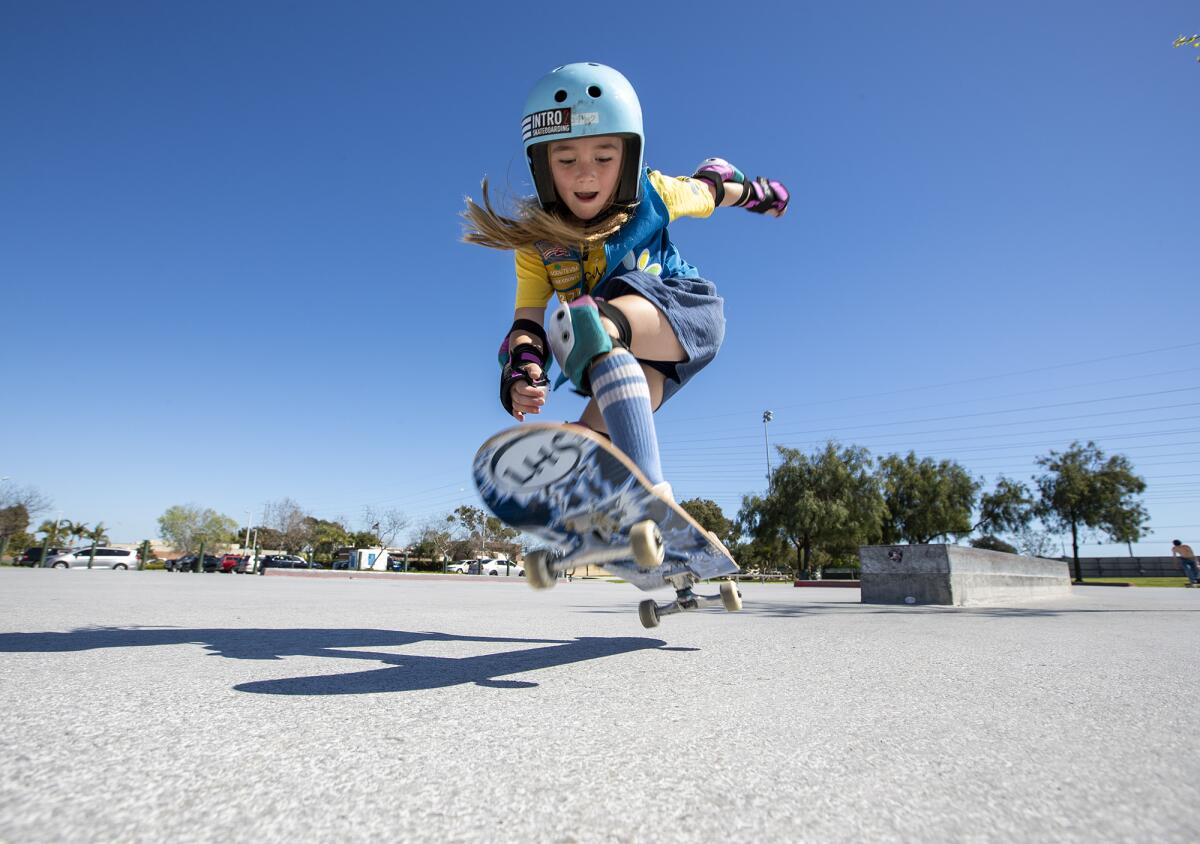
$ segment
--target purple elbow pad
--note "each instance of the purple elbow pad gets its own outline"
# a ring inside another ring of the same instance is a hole
[[[710,173],[716,176],[723,182],[744,183],[746,179],[745,175],[736,167],[723,159],[714,157],[705,159],[696,170],[696,177],[703,173]]]
[[[731,182],[741,184],[745,182],[745,175],[734,166],[722,158],[705,158],[691,178],[705,181],[712,185],[714,191],[715,203],[718,207],[723,204],[725,195],[725,182]]]

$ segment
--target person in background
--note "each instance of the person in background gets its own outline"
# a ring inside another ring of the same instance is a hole
[[[1194,588],[1200,579],[1195,553],[1189,545],[1183,544],[1179,539],[1173,540],[1172,555],[1181,558],[1182,565],[1188,580],[1187,588]]]

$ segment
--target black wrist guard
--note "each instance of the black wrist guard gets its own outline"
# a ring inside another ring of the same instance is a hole
[[[528,319],[518,319],[513,322],[508,333],[505,338],[505,344],[514,332],[522,332],[530,335],[540,342],[541,346],[540,351],[543,356],[543,369],[544,367],[544,360],[548,359],[549,342],[543,326],[539,323]]]
[[[534,387],[549,385],[546,373],[550,355],[548,339],[542,325],[529,319],[517,319],[513,323],[501,347],[500,361],[502,368],[500,383],[500,401],[506,412],[512,415],[512,404],[511,389],[516,382],[523,381]],[[515,332],[521,332],[531,335],[541,343],[540,347],[534,343],[524,342],[509,350],[508,345],[509,338]],[[534,380],[525,369],[532,364],[536,364],[542,369],[542,378]]]
[[[790,198],[787,190],[781,182],[762,177],[758,177],[752,181],[747,181],[744,185],[743,195],[735,205],[753,213],[764,214],[772,210],[782,214],[786,209]]]
[[[543,376],[537,379],[532,378],[524,368],[514,368],[510,363],[506,363],[502,369],[500,384],[500,400],[505,411],[511,415],[513,411],[513,407],[511,391],[513,386],[518,382],[523,381],[533,387],[547,386],[550,382],[544,373],[545,368],[543,363]],[[533,347],[529,344],[522,344],[514,353],[514,358],[519,350]],[[529,362],[524,365],[528,366]]]

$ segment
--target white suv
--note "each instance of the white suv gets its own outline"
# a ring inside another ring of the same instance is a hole
[[[117,569],[122,570],[136,567],[137,556],[135,551],[124,549],[96,547],[92,568]],[[87,568],[91,550],[90,546],[50,557],[43,566],[52,568]]]

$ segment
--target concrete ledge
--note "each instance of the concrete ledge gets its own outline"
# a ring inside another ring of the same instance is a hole
[[[802,580],[798,579],[793,582],[795,587],[848,588],[860,588],[860,580]]]
[[[862,602],[886,604],[933,604],[962,606],[1012,604],[1030,600],[1068,596],[1071,590],[1068,565],[1064,562],[951,545],[903,545],[899,546],[865,546],[860,548]]]

